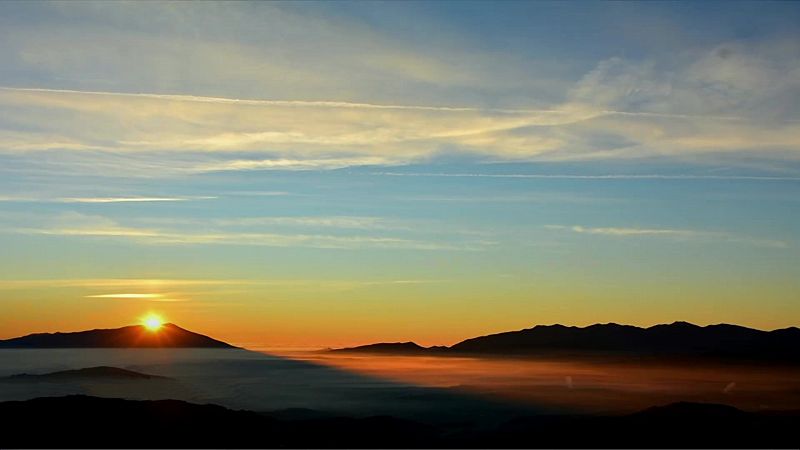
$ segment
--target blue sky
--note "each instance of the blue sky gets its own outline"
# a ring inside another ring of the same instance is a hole
[[[437,345],[480,333],[554,322],[574,324],[614,321],[645,325],[676,320],[710,323],[726,321],[767,328],[795,325],[800,319],[800,246],[800,7],[790,2],[619,2],[156,3],[4,2],[0,6],[0,242],[1,331],[5,334],[129,322],[136,311],[155,310],[179,323],[227,333],[237,341],[309,346],[407,338]]]

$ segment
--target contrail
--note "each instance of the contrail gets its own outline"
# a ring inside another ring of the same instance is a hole
[[[119,92],[87,91],[60,89],[4,87],[0,86],[0,90],[19,92],[66,94],[144,98],[176,101],[257,106],[281,106],[314,107],[348,108],[363,109],[388,109],[460,112],[477,112],[484,111],[508,113],[539,113],[566,114],[569,112],[560,110],[508,109],[464,107],[380,104],[334,101],[275,100],[242,99],[219,97],[212,97],[176,94],[131,93]]]
[[[734,121],[747,120],[741,117],[712,116],[668,113],[642,112],[619,111],[613,110],[593,110],[579,111],[564,109],[529,109],[489,108],[446,106],[377,104],[371,103],[332,101],[278,100],[250,99],[244,99],[176,94],[134,93],[99,91],[87,91],[63,89],[35,88],[25,88],[0,86],[0,90],[15,92],[46,93],[61,94],[128,97],[176,101],[254,106],[314,107],[366,109],[405,110],[450,112],[490,112],[508,114],[545,114],[562,115],[579,113],[602,115],[614,115],[669,118],[722,120]]]

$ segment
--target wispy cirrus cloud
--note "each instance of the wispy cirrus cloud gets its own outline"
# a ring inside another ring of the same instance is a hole
[[[348,14],[330,16],[322,9],[309,8],[301,12],[274,5],[220,8],[213,4],[141,7],[134,5],[109,7],[81,4],[68,9],[56,4],[41,7],[34,15],[48,20],[9,21],[0,52],[12,75],[0,91],[0,154],[18,156],[33,164],[83,173],[92,171],[117,176],[162,176],[225,171],[280,170],[324,170],[363,165],[389,166],[430,161],[443,153],[468,155],[482,161],[574,161],[636,159],[643,157],[799,161],[800,111],[797,107],[800,50],[795,32],[736,41],[708,41],[628,58],[598,52],[576,65],[527,51],[454,44],[470,40],[452,37],[442,27],[430,23],[424,44],[407,35],[405,40]],[[165,22],[150,23],[154,10]],[[262,42],[281,42],[280,46],[263,46]],[[96,46],[101,40],[115,45]]]
[[[354,166],[389,166],[406,164],[408,160],[388,156],[384,157],[380,156],[367,157],[355,156],[346,158],[300,159],[277,158],[273,159],[240,159],[209,162],[188,167],[183,171],[193,173],[257,170],[331,170]]]
[[[104,289],[108,288],[119,289],[160,289],[168,287],[184,287],[227,286],[253,284],[254,280],[234,279],[173,279],[139,278],[74,278],[70,279],[5,279],[0,282],[0,289],[20,289],[54,287]]]
[[[24,202],[47,203],[64,203],[68,204],[73,203],[101,204],[108,203],[148,203],[171,202],[180,202],[200,200],[208,200],[217,199],[217,196],[191,196],[171,197],[125,196],[91,197],[51,197],[37,196],[15,195],[1,195],[0,202]]]
[[[40,123],[36,111],[49,111],[48,132],[0,130],[0,149],[6,153],[64,150],[73,153],[92,151],[96,160],[137,154],[125,165],[130,175],[158,175],[250,170],[327,170],[355,166],[393,166],[426,161],[443,152],[462,153],[486,160],[565,160],[624,159],[648,156],[727,154],[750,154],[755,148],[762,157],[799,159],[796,150],[800,135],[796,122],[784,120],[755,120],[749,116],[726,117],[699,110],[694,114],[685,114],[666,107],[629,111],[608,109],[609,98],[596,99],[585,92],[602,87],[596,76],[575,89],[573,101],[545,109],[500,109],[448,106],[413,106],[323,101],[262,100],[136,93],[14,88],[0,89],[0,108],[23,108],[31,114],[17,118],[21,122]],[[68,154],[55,159],[77,170],[79,159]],[[194,155],[190,158],[175,157],[179,154]]]
[[[579,234],[614,237],[649,238],[668,238],[688,240],[700,240],[728,242],[772,248],[788,248],[792,245],[786,241],[771,239],[764,239],[723,231],[715,231],[684,229],[656,228],[621,227],[589,227],[577,225],[544,225],[545,229],[571,232]]]
[[[276,197],[293,195],[297,195],[289,192],[283,191],[262,191],[252,190],[250,191],[227,191],[226,195],[236,196],[253,197]]]
[[[111,294],[98,294],[85,296],[85,298],[112,299],[134,300],[138,300],[154,302],[163,302],[165,303],[189,301],[184,298],[175,298],[174,296],[157,293],[113,293]]]
[[[384,172],[372,172],[371,175],[382,176],[405,177],[428,177],[459,178],[494,178],[523,179],[586,180],[693,180],[750,181],[800,181],[800,176],[761,176],[741,175],[689,174],[599,174],[592,175],[582,174],[519,174],[497,173],[458,173],[436,172]]]
[[[158,152],[168,150],[186,152],[253,152],[272,155],[268,158],[224,158],[215,164],[202,161],[186,170],[240,170],[263,169],[334,168],[352,165],[395,164],[424,159],[439,151],[445,146],[456,144],[469,153],[500,155],[533,155],[559,146],[556,136],[504,136],[495,134],[523,127],[565,125],[597,116],[598,112],[585,110],[502,110],[465,107],[410,106],[324,102],[224,99],[189,96],[105,92],[0,88],[0,106],[24,106],[34,109],[43,108],[70,116],[71,126],[52,119],[52,129],[46,134],[0,133],[0,143],[6,152],[57,149],[59,142],[69,141],[111,152]],[[98,136],[96,121],[110,121],[116,124],[107,136]],[[92,120],[93,128],[75,127],[74,115]],[[143,118],[142,112],[147,110],[151,117]],[[119,123],[131,125],[120,128]]]
[[[115,278],[77,279],[47,279],[1,280],[0,290],[57,289],[66,289],[88,290],[102,293],[83,295],[83,298],[110,299],[149,301],[183,301],[210,293],[229,292],[252,292],[267,288],[337,290],[342,291],[384,286],[411,286],[446,283],[453,280],[436,278],[426,279],[317,279],[313,278],[293,279],[157,279]],[[110,288],[120,290],[113,293],[107,293]],[[240,289],[237,291],[230,291],[231,288]]]
[[[145,227],[125,225],[107,217],[87,215],[72,212],[63,214],[51,221],[47,226],[6,228],[2,232],[33,235],[93,238],[127,239],[147,244],[162,245],[237,245],[283,247],[299,247],[337,249],[403,249],[426,250],[480,250],[492,244],[488,241],[474,240],[459,242],[427,240],[384,235],[366,234],[333,235],[327,234],[265,232],[257,230],[243,231],[224,227],[242,223],[237,221],[221,220],[218,228],[198,230],[194,228],[177,228]],[[370,226],[362,219],[358,221],[330,218],[326,220],[313,219],[314,226],[334,226],[344,228],[364,229]],[[297,224],[298,217],[284,222]],[[304,221],[309,224],[307,217]]]
[[[128,203],[151,202],[176,202],[196,200],[206,200],[219,198],[216,196],[194,196],[190,197],[70,197],[57,199],[56,201],[64,203]]]
[[[204,233],[165,231],[132,228],[128,227],[115,227],[111,228],[61,228],[39,229],[35,228],[17,229],[16,233],[37,235],[134,239],[140,242],[152,244],[191,245],[213,244],[220,245],[249,245],[279,247],[300,247],[342,249],[375,248],[392,249],[441,250],[450,250],[469,249],[460,246],[441,243],[391,237],[365,236],[344,236],[266,233],[248,233],[223,231]]]
[[[105,294],[89,295],[85,297],[90,298],[110,298],[133,299],[152,299],[161,298],[164,296],[161,294],[154,294],[132,293],[116,293],[114,294]]]
[[[332,228],[370,230],[410,230],[416,223],[411,220],[394,220],[381,217],[359,216],[258,216],[250,217],[210,218],[205,219],[187,218],[160,218],[156,217],[146,218],[138,218],[137,221],[148,224],[177,225],[210,225],[220,227],[260,227],[275,226],[317,228]]]
[[[571,226],[553,225],[549,225],[545,228],[559,230],[568,230],[576,233],[585,234],[590,234],[614,236],[662,236],[685,237],[692,237],[701,236],[705,233],[692,230],[678,229],[637,228],[621,227],[587,227],[575,225]]]
[[[564,113],[560,111],[523,109],[484,108],[448,106],[400,105],[335,101],[281,100],[269,100],[247,99],[185,95],[158,94],[146,93],[126,93],[103,91],[86,91],[62,89],[27,88],[0,86],[0,90],[37,93],[76,94],[92,96],[121,96],[126,97],[201,103],[253,106],[275,106],[305,108],[312,107],[390,110],[434,111],[457,112],[470,112],[487,111],[505,113]]]

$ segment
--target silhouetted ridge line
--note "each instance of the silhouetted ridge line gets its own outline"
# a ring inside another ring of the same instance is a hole
[[[151,330],[141,325],[128,326],[115,329],[98,329],[85,331],[64,333],[41,333],[5,340],[0,340],[0,348],[237,348],[229,344],[184,329],[174,324],[164,324],[157,330]]]
[[[411,354],[425,353],[441,349],[445,349],[448,347],[424,347],[412,342],[398,342],[394,343],[378,343],[355,347],[329,350],[333,352],[355,352],[374,353]]]
[[[613,323],[592,325],[585,327],[554,325],[538,325],[528,329],[500,333],[468,339],[449,347],[422,347],[412,342],[388,344],[375,344],[336,350],[344,352],[391,353],[480,354],[491,355],[555,355],[566,354],[633,355],[663,357],[701,357],[737,360],[764,360],[800,363],[800,329],[793,327],[771,331],[765,331],[734,325],[724,324],[700,326],[685,322],[675,322],[644,328]]]
[[[42,374],[16,374],[5,378],[5,380],[14,381],[39,381],[85,379],[137,380],[162,379],[168,379],[167,377],[157,376],[109,366],[99,366],[72,370],[60,371]]]

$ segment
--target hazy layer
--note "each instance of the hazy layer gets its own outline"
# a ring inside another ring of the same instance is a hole
[[[800,408],[800,368],[760,365],[672,364],[656,363],[634,359],[629,362],[592,360],[569,361],[565,360],[407,356],[322,354],[308,352],[294,353],[292,357],[381,378],[430,387],[448,388],[550,408],[591,412],[625,412],[678,401],[691,401],[730,404],[747,410]]]
[[[26,382],[0,381],[0,401],[69,394],[80,394],[137,399],[175,398],[200,403],[215,403],[233,408],[266,411],[300,408],[345,415],[365,415],[384,414],[431,420],[455,420],[488,416],[493,420],[521,413],[550,412],[625,412],[678,401],[694,401],[730,404],[748,410],[800,409],[800,369],[762,366],[667,365],[644,362],[574,361],[361,355],[338,355],[304,352],[275,356],[243,350],[105,349],[59,349],[55,350],[0,350],[0,377],[23,373],[42,374],[56,371],[106,365],[171,378],[166,380],[122,380],[92,379],[51,382]]]
[[[56,349],[52,350],[0,350],[0,377],[23,373],[38,374],[103,365],[118,367],[143,373],[167,377],[171,380],[111,380],[90,378],[67,382],[26,382],[0,380],[0,401],[69,394],[80,394],[137,399],[154,399],[173,398],[199,403],[213,403],[233,408],[266,411],[300,408],[351,416],[383,414],[432,420],[457,420],[484,415],[499,419],[525,410],[530,413],[533,408],[522,408],[486,400],[480,397],[429,387],[421,387],[342,370],[334,367],[242,350],[182,349]]]

